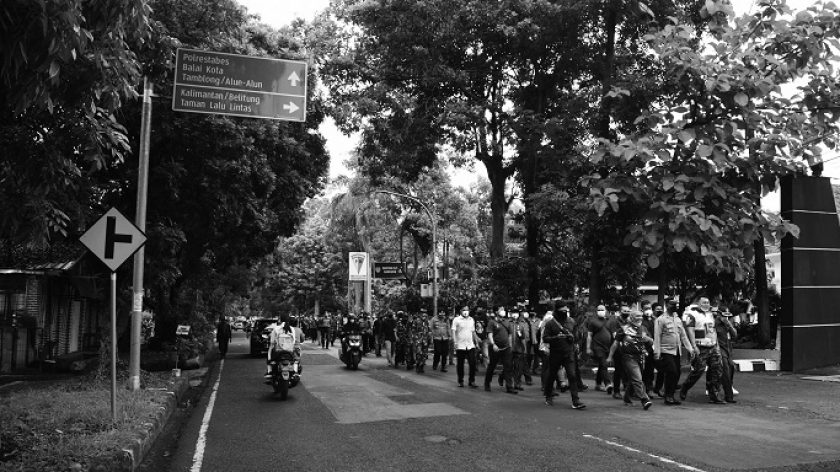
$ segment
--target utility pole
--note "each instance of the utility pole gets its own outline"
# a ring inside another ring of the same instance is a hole
[[[135,224],[145,234],[148,185],[148,176],[153,84],[148,78],[144,76],[144,85],[139,152],[138,184],[137,193]],[[140,354],[142,330],[142,318],[144,289],[143,285],[144,269],[144,247],[142,247],[134,254],[133,287],[129,373],[129,379],[130,389],[135,391],[140,389]]]

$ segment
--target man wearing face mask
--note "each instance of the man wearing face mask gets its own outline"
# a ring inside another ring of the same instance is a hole
[[[554,318],[545,323],[542,333],[542,341],[549,344],[550,348],[548,362],[549,374],[544,385],[545,404],[553,407],[553,389],[560,367],[565,368],[574,409],[582,409],[586,406],[579,400],[578,391],[578,381],[576,377],[576,363],[574,349],[575,337],[573,333],[564,326],[569,314],[568,307],[560,304]]]
[[[513,370],[513,375],[514,389],[520,391],[525,389],[522,386],[522,379],[525,368],[525,363],[526,341],[530,336],[528,332],[529,326],[522,318],[518,307],[511,312],[511,322],[512,328],[511,339]],[[530,374],[528,382],[530,386]]]
[[[484,384],[486,391],[491,391],[490,387],[496,367],[501,360],[503,370],[499,378],[500,386],[505,385],[507,393],[516,394],[519,392],[513,388],[512,377],[513,364],[512,366],[511,335],[513,328],[507,317],[506,309],[502,306],[496,306],[496,319],[490,321],[487,327],[487,333],[488,343],[490,347],[489,358]]]
[[[611,389],[613,398],[623,400],[623,396],[621,393],[623,381],[626,389],[627,385],[622,356],[624,355],[621,351],[617,351],[614,356],[615,362],[612,383],[612,389],[607,388],[609,394]],[[618,317],[610,321],[609,327],[614,342],[617,333],[629,322],[630,308],[627,304],[622,304],[619,313]]]
[[[686,324],[688,338],[693,341],[697,354],[692,361],[692,369],[679,392],[680,400],[685,401],[688,392],[705,372],[706,378],[706,388],[710,403],[721,404],[725,403],[721,385],[722,361],[715,326],[715,320],[712,314],[710,302],[707,297],[700,297],[699,310],[691,322]]]
[[[539,344],[538,339],[538,333],[540,322],[540,320],[532,310],[530,313],[526,313],[523,315],[525,319],[529,324],[529,329],[531,334],[527,352],[526,353],[526,372],[537,375],[537,369],[540,364],[540,357],[538,348]]]
[[[437,316],[432,318],[431,323],[431,329],[433,341],[433,370],[437,370],[439,364],[443,373],[447,372],[447,357],[449,353],[450,329],[451,324],[447,320],[445,312],[441,311]]]
[[[452,321],[452,336],[455,346],[455,352],[457,361],[456,366],[456,371],[459,387],[464,387],[464,360],[466,359],[469,366],[469,387],[474,388],[478,388],[475,383],[476,367],[476,343],[478,340],[475,331],[475,324],[473,319],[470,315],[469,306],[463,306],[460,311],[460,315]]]
[[[642,374],[643,383],[649,396],[653,393],[655,376],[653,353],[652,347],[652,343],[645,345],[646,350],[644,358],[644,368]],[[642,320],[642,324],[650,337],[652,338],[654,331],[655,319],[653,315],[653,309],[650,301],[643,301],[641,305],[643,315]]]
[[[596,311],[596,316],[590,317],[586,324],[587,332],[587,354],[597,363],[598,367],[596,375],[596,391],[610,391],[611,387],[606,360],[612,343],[612,335],[609,329],[606,309],[605,305],[598,305]]]
[[[643,313],[638,310],[629,315],[627,323],[617,331],[607,362],[611,363],[616,352],[622,352],[621,358],[624,365],[624,371],[627,375],[626,390],[623,398],[625,406],[632,406],[632,395],[636,396],[642,401],[644,410],[648,410],[652,404],[644,386],[642,375],[646,353],[646,345],[652,344],[653,340],[642,324]]]
[[[693,359],[695,355],[695,348],[688,337],[684,326],[677,313],[679,304],[674,300],[670,300],[668,304],[668,311],[663,313],[656,319],[653,348],[655,358],[664,374],[664,396],[666,405],[678,405],[682,402],[674,397],[680,374],[680,368],[681,346],[684,346],[685,350]]]

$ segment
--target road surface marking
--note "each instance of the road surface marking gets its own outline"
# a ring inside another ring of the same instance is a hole
[[[23,383],[23,381],[14,381],[10,383],[5,385],[0,386],[0,389]]]
[[[210,398],[207,409],[203,418],[197,442],[196,449],[193,459],[193,465],[190,472],[199,472],[201,469],[206,442],[206,435],[212,414],[219,385],[220,384],[221,374],[224,364],[224,359],[222,359],[220,363],[219,373]]]
[[[583,437],[596,440],[609,445],[624,449],[628,451],[646,455],[662,462],[673,465],[679,468],[693,472],[706,472],[700,469],[684,464],[680,463],[670,459],[627,446],[611,441],[607,440],[588,434],[584,434]]]

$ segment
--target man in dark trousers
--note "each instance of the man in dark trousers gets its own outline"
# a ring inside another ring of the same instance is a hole
[[[544,386],[545,403],[553,407],[553,390],[560,367],[564,367],[568,378],[570,391],[574,409],[582,409],[586,407],[580,400],[578,394],[578,380],[576,376],[575,335],[564,326],[568,318],[568,307],[561,304],[551,320],[546,322],[542,331],[542,342],[548,343],[550,347],[548,363],[549,367],[549,374]]]
[[[501,360],[503,371],[499,378],[500,386],[505,385],[507,393],[518,394],[518,391],[513,388],[513,365],[512,360],[513,356],[511,348],[511,335],[513,328],[511,324],[507,319],[507,310],[503,307],[499,305],[496,309],[496,319],[491,320],[487,327],[487,337],[490,348],[489,357],[489,362],[485,376],[484,386],[486,391],[490,391],[495,368]]]
[[[225,358],[228,348],[229,343],[232,338],[232,331],[230,325],[227,321],[225,317],[222,317],[217,328],[216,339],[219,347],[219,351],[221,358]]]

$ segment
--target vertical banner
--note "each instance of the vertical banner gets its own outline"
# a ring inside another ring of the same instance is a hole
[[[366,282],[368,279],[369,270],[368,253],[364,252],[349,252],[349,281],[357,281]]]

